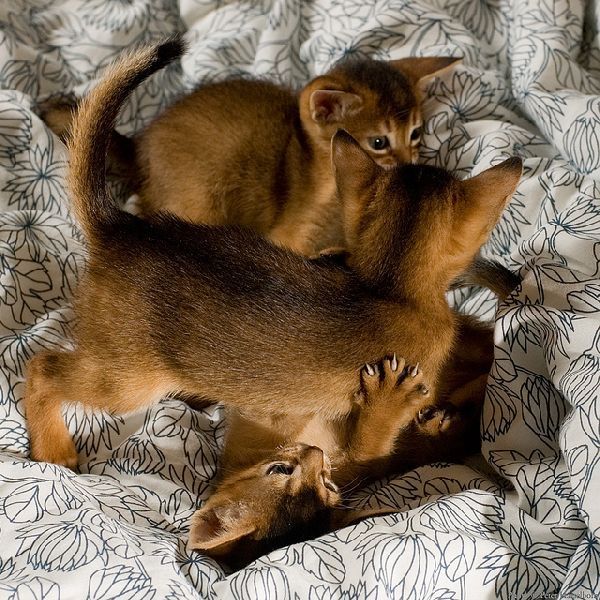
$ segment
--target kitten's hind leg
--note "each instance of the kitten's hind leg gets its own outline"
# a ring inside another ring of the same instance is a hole
[[[73,441],[62,416],[61,409],[63,400],[68,400],[69,384],[69,373],[75,365],[75,354],[71,352],[42,352],[33,357],[28,364],[24,403],[30,439],[31,459],[62,465],[73,469],[77,467],[77,452]]]
[[[31,456],[34,460],[54,463],[72,468],[77,467],[77,452],[61,413],[62,404],[79,402],[87,406],[117,414],[127,413],[156,403],[162,397],[177,388],[168,374],[155,369],[149,363],[137,369],[115,362],[107,365],[106,360],[95,355],[83,354],[77,350],[72,352],[43,352],[33,357],[28,366],[25,396],[25,407],[31,443]]]

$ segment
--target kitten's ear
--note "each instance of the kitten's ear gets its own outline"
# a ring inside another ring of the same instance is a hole
[[[331,145],[332,164],[338,192],[342,201],[344,201],[348,193],[361,191],[372,183],[382,169],[374,162],[370,156],[350,134],[340,128],[332,138]]]
[[[475,206],[485,205],[494,214],[500,214],[516,189],[522,174],[523,163],[520,157],[512,157],[490,168],[467,180],[462,181],[461,185],[469,205]]]
[[[462,61],[462,57],[408,57],[403,59],[391,60],[390,64],[408,78],[412,85],[421,90],[430,82],[430,80],[443,72],[452,68]]]
[[[383,169],[377,165],[352,136],[343,130],[338,130],[332,139],[332,165],[335,178],[337,195],[341,205],[343,226],[346,245],[351,252],[354,247],[355,237],[363,214],[366,207],[373,198],[370,188],[374,185],[376,179]]]
[[[328,124],[339,123],[349,116],[359,111],[362,105],[362,101],[361,97],[355,94],[337,90],[319,89],[312,92],[309,101],[310,114],[312,119],[317,123]]]
[[[522,174],[522,160],[517,157],[513,157],[467,180],[460,182],[462,190],[462,202],[457,208],[460,215],[458,225],[461,229],[461,236],[466,236],[474,242],[481,244],[486,241],[487,237],[499,219],[503,210],[511,198],[517,187]]]
[[[224,515],[213,508],[204,508],[199,510],[192,516],[189,539],[187,549],[200,551],[212,557],[223,557],[231,553],[240,541],[255,532],[255,527],[229,511]]]

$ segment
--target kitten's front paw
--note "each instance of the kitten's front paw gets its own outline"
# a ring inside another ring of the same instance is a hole
[[[430,395],[429,387],[426,383],[422,372],[418,365],[407,365],[405,359],[394,356],[387,357],[378,362],[365,365],[361,371],[361,391],[365,404],[371,404],[384,401],[393,404],[402,400],[409,400],[416,396],[421,401]]]
[[[465,429],[468,424],[470,415],[469,411],[460,411],[450,403],[439,405],[429,405],[420,409],[417,414],[416,420],[420,430],[424,433],[431,436],[435,436],[441,433],[446,434],[456,434]]]

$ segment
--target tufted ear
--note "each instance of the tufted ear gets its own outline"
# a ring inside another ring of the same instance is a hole
[[[318,123],[338,123],[350,115],[359,111],[362,105],[362,98],[356,94],[346,92],[338,90],[322,89],[318,89],[313,91],[310,97],[309,104],[310,114],[313,120]]]
[[[516,156],[480,173],[476,176],[460,182],[462,192],[461,199],[456,208],[459,217],[455,222],[454,235],[463,240],[463,248],[474,255],[479,248],[487,239],[491,231],[498,221],[505,207],[510,200],[517,187],[522,174],[522,160]]]
[[[408,78],[412,85],[421,90],[435,77],[443,72],[456,66],[462,61],[462,57],[408,57],[403,59],[391,60],[390,64]]]
[[[255,526],[248,522],[234,507],[201,508],[192,516],[189,540],[187,546],[188,550],[197,550],[211,557],[224,557],[231,553],[240,542],[255,532]]]

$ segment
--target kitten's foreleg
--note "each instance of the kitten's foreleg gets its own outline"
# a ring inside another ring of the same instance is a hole
[[[376,477],[384,474],[390,457],[394,454],[396,439],[402,427],[413,421],[419,410],[431,403],[429,388],[418,365],[414,366],[406,365],[405,360],[394,355],[374,364],[368,364],[361,370],[361,389],[357,402],[355,425],[350,435],[346,455],[346,464],[340,468],[339,484],[343,485],[345,480],[349,480],[355,477]]]
[[[389,455],[393,452],[396,438],[401,427],[411,421],[420,408],[430,403],[430,392],[419,366],[406,365],[405,360],[394,355],[374,364],[367,364],[361,372],[361,385],[362,405],[357,421],[352,442],[352,454],[356,461],[362,461]]]

